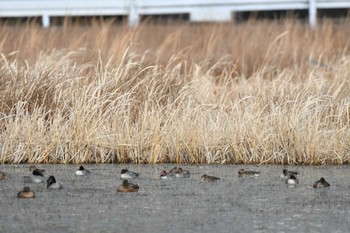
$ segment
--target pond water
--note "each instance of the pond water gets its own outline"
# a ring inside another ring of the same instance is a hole
[[[194,165],[177,165],[191,172],[191,177],[168,180],[158,179],[162,168],[168,170],[176,165],[171,164],[151,165],[114,165],[110,164],[92,165],[83,165],[93,173],[88,177],[81,177],[74,175],[79,165],[38,165],[38,167],[47,169],[46,176],[52,174],[65,185],[63,190],[47,190],[44,183],[27,185],[36,193],[37,199],[17,199],[16,194],[24,187],[23,176],[29,175],[29,164],[21,165],[0,165],[0,171],[7,173],[7,179],[0,181],[0,232],[141,232],[279,232],[350,232],[350,205],[349,180],[350,170],[348,166],[282,166]],[[120,171],[124,168],[140,173],[140,177],[130,181],[139,185],[141,189],[136,193],[116,193],[116,187],[121,184]],[[279,176],[283,168],[299,171],[299,185],[290,188]],[[329,189],[313,189],[312,184],[323,176],[332,185]],[[261,171],[260,177],[238,177],[239,168]],[[200,182],[203,174],[213,175],[221,178],[220,182],[212,183]]]

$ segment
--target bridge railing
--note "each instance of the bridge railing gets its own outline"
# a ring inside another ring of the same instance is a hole
[[[42,17],[42,23],[43,27],[50,27],[50,17],[57,16],[113,16],[128,16],[129,25],[134,26],[139,24],[140,16],[155,15],[178,14],[189,14],[190,21],[201,22],[221,22],[230,21],[234,12],[251,11],[286,10],[308,10],[309,14],[309,22],[312,27],[316,26],[317,22],[317,9],[323,9],[350,8],[350,0],[0,0],[0,17]]]

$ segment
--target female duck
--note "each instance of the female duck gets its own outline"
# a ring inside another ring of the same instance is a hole
[[[174,173],[180,168],[176,167],[175,167],[171,169],[170,168],[169,173]]]
[[[0,171],[0,180],[4,180],[6,178],[6,174],[5,173]]]
[[[63,187],[62,183],[60,182],[56,182],[56,180],[54,176],[49,176],[49,177],[46,182],[47,182],[47,188],[50,189],[62,189]]]
[[[134,172],[130,171],[127,169],[122,169],[121,172],[121,178],[124,179],[133,179],[138,177],[139,175],[139,173]]]
[[[201,178],[202,181],[213,182],[220,180],[220,178],[212,176],[207,176],[209,175],[204,174]]]
[[[313,184],[313,188],[323,188],[330,187],[330,185],[323,177],[321,178],[319,178],[321,179],[317,181]]]
[[[239,175],[239,177],[246,176],[257,176],[261,173],[258,171],[247,171],[243,169],[239,169],[238,173]]]
[[[174,172],[175,177],[180,178],[189,178],[190,176],[190,172],[186,170],[183,170],[181,167],[179,168],[174,169],[173,174]],[[173,170],[169,171],[172,172],[172,171]]]
[[[78,167],[80,168],[74,173],[79,176],[84,176],[89,175],[92,173],[90,171],[86,169],[82,166]]]
[[[139,186],[137,184],[129,183],[128,180],[123,180],[123,183],[119,186],[117,188],[117,192],[138,192],[139,188]]]
[[[29,190],[31,189],[27,186],[25,186],[22,191],[18,192],[17,194],[17,198],[26,198],[26,199],[30,198],[34,198],[36,197],[35,192]]]

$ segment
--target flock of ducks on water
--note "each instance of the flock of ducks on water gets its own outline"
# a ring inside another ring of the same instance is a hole
[[[126,169],[122,169],[120,176],[123,180],[122,184],[117,187],[117,192],[138,192],[139,188],[140,187],[136,184],[131,183],[127,180],[132,179],[139,177],[139,173],[133,172]],[[24,183],[41,183],[45,182],[44,173],[46,169],[40,169],[33,165],[29,169],[32,174],[24,177]],[[174,167],[168,173],[166,170],[162,170],[160,176],[161,179],[186,178],[190,178],[190,172],[179,167]],[[286,178],[285,183],[292,186],[299,183],[297,176],[300,174],[296,171],[289,171],[284,168],[280,176],[282,178]],[[63,187],[62,182],[57,182],[54,176],[50,175],[46,181],[47,187],[49,189],[62,189]],[[23,190],[17,193],[17,198],[36,198],[35,192],[31,191],[29,186],[24,186]],[[313,188],[326,188],[331,186],[323,177],[313,183]],[[261,173],[258,171],[248,171],[243,169],[239,169],[238,174],[239,177],[248,176],[257,176]],[[78,176],[87,176],[92,173],[81,165],[74,173]],[[215,182],[221,179],[220,178],[204,174],[200,179],[204,182]],[[0,171],[0,180],[4,180],[6,178],[6,174]]]

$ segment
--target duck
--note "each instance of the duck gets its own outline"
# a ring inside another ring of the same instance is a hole
[[[6,174],[5,173],[0,171],[0,180],[4,180],[6,178]]]
[[[44,181],[44,177],[42,173],[38,169],[34,169],[30,175],[31,176],[24,176],[24,182],[27,183],[43,183]]]
[[[291,176],[292,175],[297,176],[300,174],[296,171],[290,171],[286,169],[283,169],[282,173],[280,174],[280,178],[286,178]]]
[[[25,186],[22,191],[18,192],[17,194],[17,198],[24,198],[28,199],[30,198],[34,198],[36,197],[35,192],[31,191],[30,192],[30,187],[26,186]]]
[[[130,184],[128,180],[124,179],[121,185],[117,187],[117,192],[138,192],[139,188],[140,187],[136,184],[131,183]]]
[[[174,173],[170,172],[168,173],[164,170],[162,170],[160,176],[161,179],[170,179],[174,178]]]
[[[257,176],[261,173],[258,171],[247,171],[243,169],[239,169],[238,173],[239,175],[239,177],[246,176]]]
[[[177,172],[178,168],[179,167],[175,167],[171,169],[170,168],[169,173],[175,173],[176,170]]]
[[[212,176],[209,176],[205,174],[203,175],[202,175],[201,179],[202,181],[213,182],[220,180],[220,178]]]
[[[319,181],[318,179],[313,185],[313,188],[323,188],[330,187],[330,185],[322,176]]]
[[[77,171],[75,171],[75,174],[79,176],[83,176],[90,175],[91,173],[90,171],[86,169],[82,166],[81,165]]]
[[[190,172],[186,170],[184,170],[180,167],[181,168],[176,168],[176,167],[172,169],[171,168],[170,173],[173,173],[174,174],[176,178],[189,178],[190,176]]]
[[[50,189],[63,189],[63,186],[61,182],[56,182],[56,180],[54,176],[50,175],[46,182],[47,184],[47,188]]]
[[[43,169],[40,169],[35,166],[36,165],[31,165],[29,168],[29,169],[32,173],[34,170],[40,171],[38,172],[43,173],[47,170]]]
[[[291,174],[288,179],[287,179],[285,183],[290,185],[294,185],[299,183],[299,182],[295,175],[293,174]]]
[[[133,179],[138,177],[139,175],[139,173],[134,172],[130,171],[127,169],[122,169],[121,171],[121,175],[120,175],[122,179]]]

